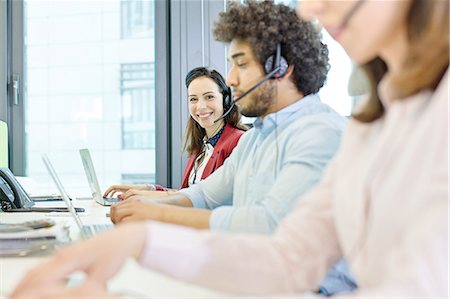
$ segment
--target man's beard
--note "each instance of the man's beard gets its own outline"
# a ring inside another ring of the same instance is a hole
[[[240,109],[241,114],[247,117],[259,117],[266,114],[266,113],[274,101],[275,93],[275,89],[273,81],[268,81],[264,84],[263,84],[257,89],[253,92],[253,96],[251,101],[245,106],[239,106],[239,111]]]

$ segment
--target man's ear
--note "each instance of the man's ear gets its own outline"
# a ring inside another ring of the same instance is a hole
[[[289,65],[287,70],[284,76],[282,77],[290,78],[292,75],[294,70],[294,66],[293,65]]]
[[[294,79],[292,78],[294,69],[294,67],[293,65],[289,65],[287,69],[285,74],[280,78],[276,79],[279,81],[284,81],[284,79],[287,79],[287,81],[293,81]]]

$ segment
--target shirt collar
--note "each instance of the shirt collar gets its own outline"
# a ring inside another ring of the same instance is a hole
[[[204,144],[211,144],[212,147],[216,147],[215,146],[220,138],[224,130],[225,126],[225,124],[215,135],[208,139],[206,135],[204,136],[203,140]]]
[[[262,120],[258,117],[255,121],[253,125],[256,129],[267,132],[272,130],[276,125],[280,125],[294,113],[299,113],[299,115],[305,114],[309,111],[312,106],[315,106],[319,103],[321,103],[319,96],[316,94],[310,94],[297,101],[286,107],[276,112],[272,113],[268,115]]]

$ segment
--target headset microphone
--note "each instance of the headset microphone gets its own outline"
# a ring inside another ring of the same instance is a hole
[[[239,97],[232,101],[230,106],[226,112],[220,117],[213,122],[215,123],[225,118],[229,114],[230,114],[235,104],[253,91],[266,81],[273,78],[279,78],[283,77],[286,73],[288,69],[288,64],[285,58],[281,54],[281,45],[282,44],[278,43],[276,49],[276,53],[266,59],[264,66],[265,73],[266,73],[265,77],[256,83],[249,89],[239,96]]]
[[[237,98],[232,101],[231,105],[227,111],[220,117],[213,122],[215,123],[223,119],[229,114],[230,114],[235,104],[253,91],[257,88],[262,84],[273,77],[281,68],[282,67],[278,66],[273,71],[268,74],[249,89]]]
[[[354,5],[350,10],[344,17],[342,20],[341,24],[338,26],[341,28],[345,27],[361,6],[365,1],[366,0],[359,0],[358,2],[354,4]]]

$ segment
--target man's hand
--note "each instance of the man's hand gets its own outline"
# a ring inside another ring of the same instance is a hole
[[[128,257],[139,257],[144,246],[147,234],[147,229],[145,223],[124,225],[100,235],[96,238],[81,242],[61,250],[57,252],[51,260],[44,263],[29,271],[16,288],[11,295],[11,298],[45,298],[54,297],[62,292],[66,284],[67,278],[70,274],[79,271],[85,272],[87,276],[85,283],[81,286],[78,292],[91,292],[94,296],[102,294],[107,281],[119,271]],[[77,292],[76,290],[66,292]]]
[[[153,202],[144,202],[140,200],[134,200],[130,199],[119,203],[112,206],[110,215],[112,222],[117,223],[132,221],[153,220],[191,227],[199,229],[208,229],[211,212],[210,210],[202,209],[198,209],[190,207],[165,204],[161,204]]]
[[[157,198],[166,197],[173,193],[173,191],[147,191],[141,190],[131,189],[120,195],[123,200],[133,199],[144,198],[150,198],[148,199]]]
[[[130,221],[153,220],[162,221],[164,209],[168,206],[164,205],[147,202],[145,203],[139,200],[130,199],[116,204],[111,207],[110,217],[113,223],[117,224],[118,223]]]
[[[150,187],[149,186],[151,185],[112,185],[104,192],[103,197],[114,197],[115,194],[119,192],[124,193],[130,190],[144,190],[151,191]]]

